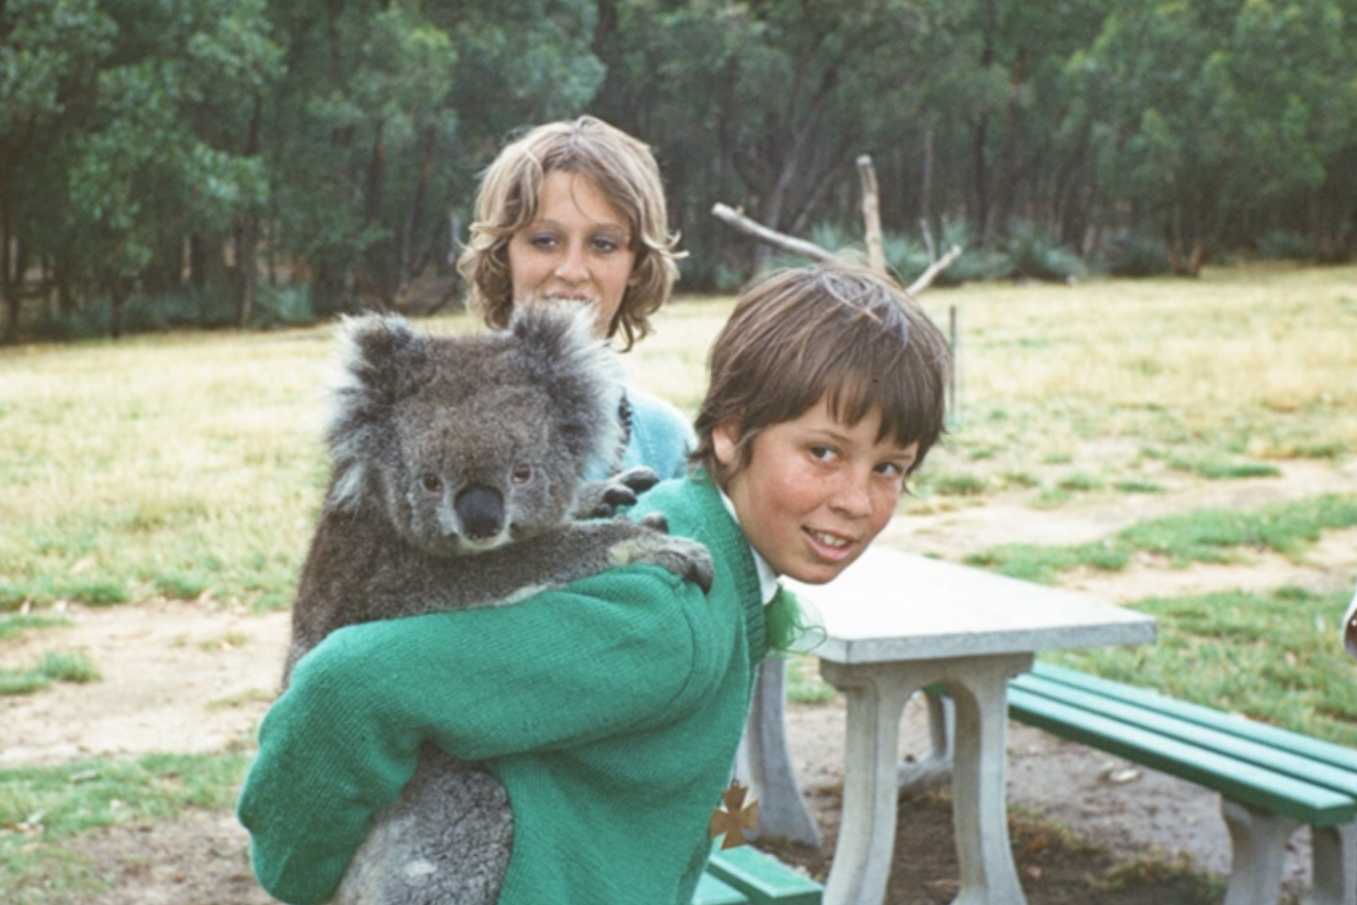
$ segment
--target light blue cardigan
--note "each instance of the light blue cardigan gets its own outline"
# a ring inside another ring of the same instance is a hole
[[[631,427],[630,436],[620,464],[623,469],[644,465],[651,468],[663,479],[682,477],[686,475],[687,454],[696,446],[696,438],[691,424],[673,404],[629,385],[625,391],[631,410]]]

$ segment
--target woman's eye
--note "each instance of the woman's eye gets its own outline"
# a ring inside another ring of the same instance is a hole
[[[611,238],[605,237],[598,237],[592,240],[592,245],[595,250],[602,253],[612,253],[618,251],[621,247],[621,243]]]
[[[511,473],[511,479],[514,484],[526,484],[532,477],[532,469],[530,465],[526,464],[520,464],[515,466]]]
[[[547,249],[554,248],[557,243],[556,237],[549,234],[540,234],[531,237],[528,242],[532,247],[540,249]]]
[[[425,473],[421,478],[421,483],[425,490],[431,493],[441,493],[443,486],[442,480],[436,475],[432,473]]]

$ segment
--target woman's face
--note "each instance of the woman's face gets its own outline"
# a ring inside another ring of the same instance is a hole
[[[627,288],[638,279],[633,271],[636,255],[631,246],[631,231],[628,219],[598,188],[589,177],[575,173],[552,170],[543,179],[536,218],[511,236],[507,250],[514,301],[563,300],[595,305],[597,313],[596,330],[601,337],[609,335]]]

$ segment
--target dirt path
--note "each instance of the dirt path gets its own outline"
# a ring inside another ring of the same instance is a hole
[[[70,626],[34,632],[0,648],[0,668],[28,666],[49,650],[85,650],[103,677],[87,685],[63,684],[35,695],[0,698],[0,768],[151,751],[204,752],[250,747],[255,728],[275,690],[288,631],[288,614],[251,615],[207,600],[191,602],[152,601],[106,609],[69,608]],[[1010,799],[1018,809],[1043,814],[1111,848],[1118,858],[1183,852],[1211,871],[1228,869],[1228,841],[1215,797],[1182,782],[1127,766],[1104,755],[1015,724],[1010,735]],[[955,560],[969,552],[1005,542],[1070,543],[1104,536],[1132,522],[1173,512],[1217,506],[1245,508],[1327,492],[1357,494],[1357,462],[1341,468],[1301,461],[1285,465],[1282,477],[1209,484],[1173,496],[1110,500],[1036,511],[1001,501],[957,511],[898,518],[887,530],[885,544]],[[102,903],[215,902],[243,905],[269,901],[252,885],[245,860],[245,836],[228,814],[189,814],[180,822],[153,827],[124,827],[98,834],[87,849],[122,877]],[[1148,557],[1119,573],[1077,573],[1064,583],[1116,601],[1229,587],[1268,588],[1291,584],[1325,590],[1350,588],[1357,571],[1357,530],[1328,534],[1300,563],[1263,554],[1241,564],[1170,569]],[[792,707],[788,729],[805,790],[821,809],[821,820],[833,825],[842,760],[843,704]],[[910,706],[904,733],[907,750],[923,750],[926,737],[921,707]],[[1297,836],[1288,869],[1293,883],[1304,883],[1304,834]]]

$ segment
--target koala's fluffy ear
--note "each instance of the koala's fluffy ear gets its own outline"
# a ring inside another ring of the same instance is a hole
[[[509,327],[526,371],[546,388],[555,405],[556,424],[561,445],[584,468],[603,472],[614,465],[623,440],[618,413],[622,397],[621,368],[604,342],[594,334],[595,313],[591,305],[538,303],[517,305]]]
[[[360,498],[367,478],[366,463],[380,459],[380,449],[385,439],[384,419],[395,401],[418,379],[417,374],[427,359],[424,342],[405,319],[395,316],[366,315],[343,318],[337,332],[338,364],[330,388],[331,409],[326,431],[334,468],[335,485],[331,501],[342,508]]]

